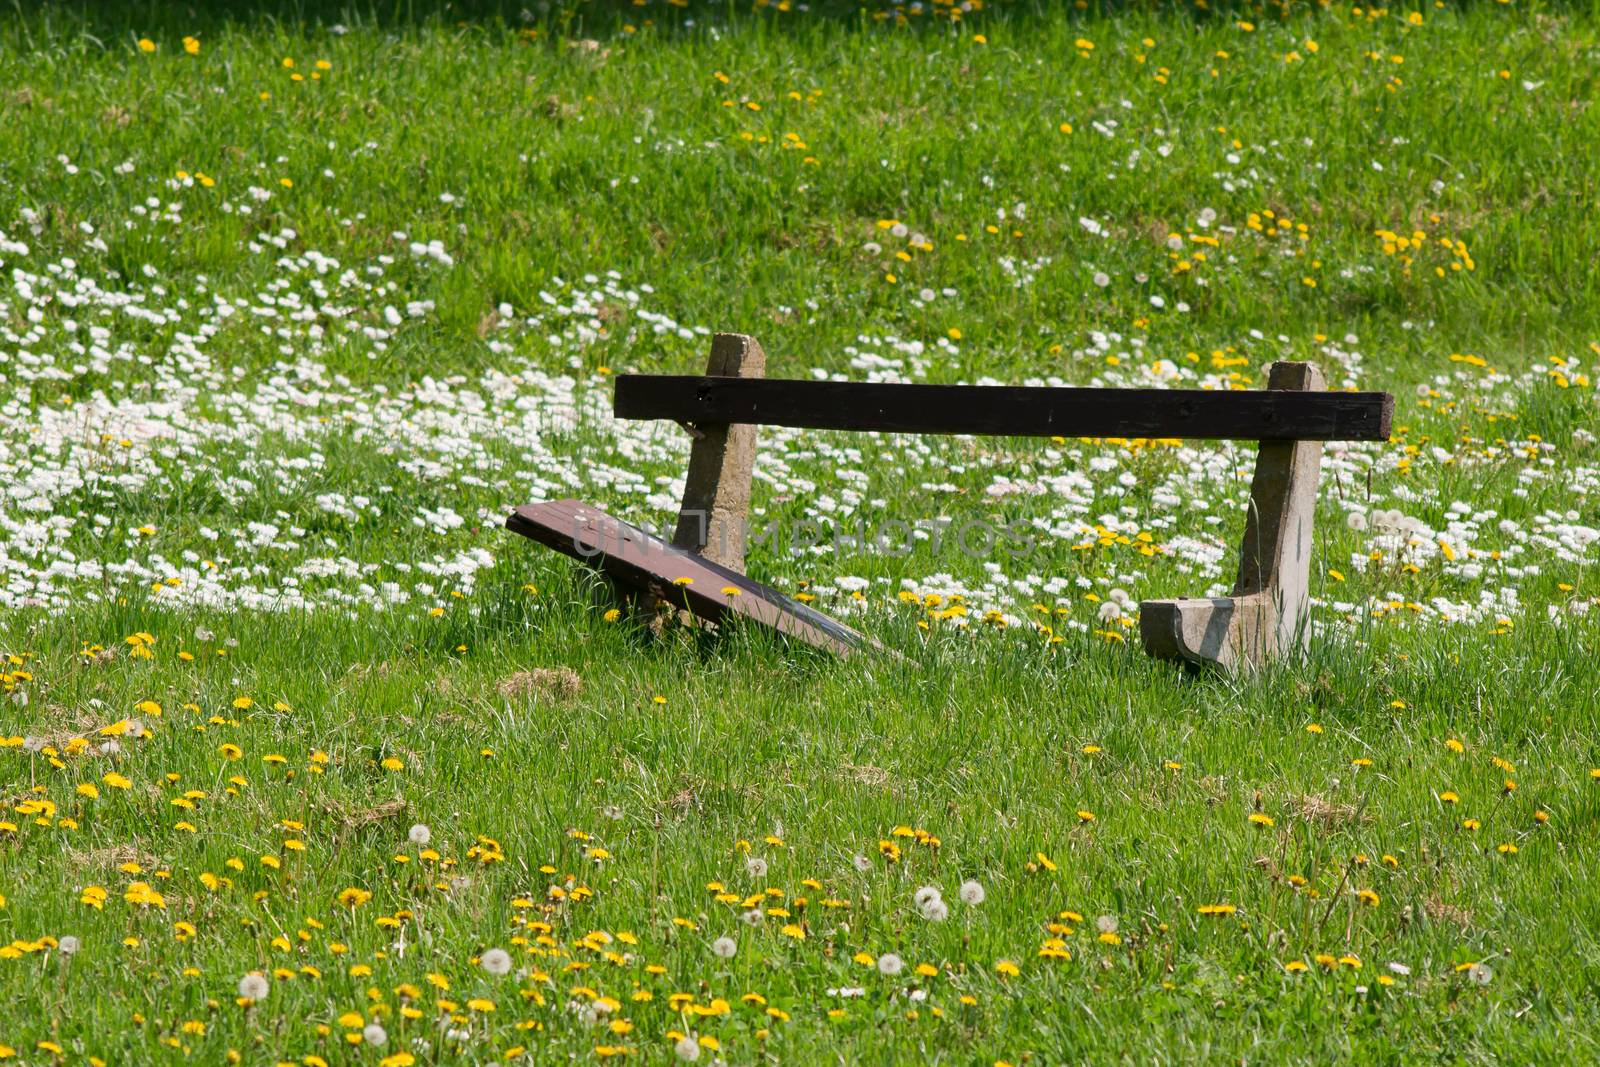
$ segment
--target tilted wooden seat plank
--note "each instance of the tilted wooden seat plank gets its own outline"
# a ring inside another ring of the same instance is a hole
[[[742,571],[757,425],[927,434],[1256,440],[1261,442],[1252,485],[1238,577],[1231,597],[1143,601],[1140,622],[1144,648],[1154,656],[1225,668],[1258,666],[1271,656],[1300,648],[1306,639],[1312,525],[1323,441],[1388,439],[1394,399],[1384,392],[1325,392],[1320,371],[1310,363],[1273,363],[1265,391],[1047,388],[765,380],[765,354],[753,337],[717,334],[705,376],[623,375],[616,380],[615,413],[619,418],[676,420],[695,436],[674,545],[736,574]]]
[[[708,559],[679,549],[633,526],[578,501],[568,499],[521,506],[507,518],[506,528],[597,568],[620,583],[637,588],[702,620],[718,623],[731,616],[748,619],[815,646],[844,655],[876,645],[863,635],[759,582]]]

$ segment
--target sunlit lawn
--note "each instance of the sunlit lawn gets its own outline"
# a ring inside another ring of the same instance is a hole
[[[1600,281],[1594,157],[1600,17],[1578,4],[1090,10],[995,1],[967,10],[649,2],[477,9],[55,5],[0,16],[0,652],[0,1058],[38,1064],[657,1061],[839,1063],[1581,1061],[1597,1057],[1600,635],[1593,565],[1600,540]],[[775,377],[1256,388],[1273,359],[1316,360],[1332,385],[1396,393],[1395,439],[1327,449],[1313,577],[1317,630],[1308,657],[1250,678],[1188,676],[1140,652],[1137,600],[1226,590],[1235,566],[1253,446],[763,432],[757,519],[820,524],[821,546],[757,545],[749,569],[903,653],[838,662],[754,632],[648,635],[578,566],[498,528],[512,505],[570,495],[652,524],[674,515],[689,441],[679,428],[611,420],[610,377],[628,370],[698,371],[715,329],[760,337]],[[906,555],[835,540],[890,523],[1021,525],[1026,553],[976,552],[927,536]]]

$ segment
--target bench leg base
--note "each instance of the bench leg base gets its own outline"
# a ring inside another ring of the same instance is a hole
[[[1212,598],[1182,598],[1141,602],[1140,628],[1143,647],[1151,657],[1182,662],[1195,667],[1219,669],[1223,671],[1254,670],[1272,656],[1299,649],[1301,634],[1283,633],[1281,605],[1269,592]]]

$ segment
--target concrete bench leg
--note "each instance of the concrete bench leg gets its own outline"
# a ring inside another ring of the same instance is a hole
[[[1323,445],[1316,441],[1271,440],[1261,442],[1253,478],[1238,577],[1231,597],[1154,600],[1141,603],[1141,635],[1145,651],[1155,657],[1226,669],[1255,669],[1272,656],[1300,651],[1309,630],[1308,605],[1313,522]],[[1313,364],[1278,362],[1270,367],[1268,389],[1323,390],[1323,376]]]
[[[683,498],[673,541],[673,545],[739,572],[744,572],[747,527],[758,429],[755,425],[700,424],[693,427],[696,438],[691,450]],[[706,372],[707,376],[763,378],[766,359],[762,346],[751,336],[721,333],[714,335]]]
[[[683,426],[693,437],[682,502],[672,541],[672,545],[743,574],[744,570],[747,529],[757,437],[756,425],[702,423]],[[707,376],[764,377],[766,356],[756,339],[742,334],[715,333],[706,369]],[[622,590],[634,613],[654,634],[663,631],[662,598],[646,593]],[[677,600],[675,616],[685,626],[695,621]]]

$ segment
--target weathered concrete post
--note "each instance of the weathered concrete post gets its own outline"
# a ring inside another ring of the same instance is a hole
[[[695,434],[673,545],[742,573],[745,561],[745,542],[757,439],[757,426],[740,424],[698,424],[690,430]],[[763,378],[767,359],[761,345],[751,336],[721,333],[714,335],[706,372],[707,376]]]
[[[1299,650],[1307,641],[1311,549],[1313,542],[1313,516],[1319,482],[1322,447],[1321,441],[1263,440],[1253,477],[1238,577],[1231,597],[1144,601],[1141,605],[1141,633],[1145,650],[1153,656],[1227,669],[1255,669],[1272,656]],[[1323,390],[1323,374],[1310,363],[1277,362],[1269,370],[1268,389]]]

